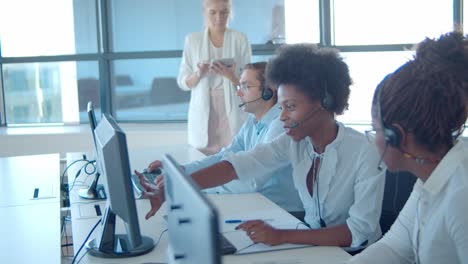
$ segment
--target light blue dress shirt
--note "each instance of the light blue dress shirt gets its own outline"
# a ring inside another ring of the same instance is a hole
[[[268,143],[285,132],[282,123],[279,119],[280,108],[275,104],[258,122],[253,115],[250,115],[230,145],[224,148],[216,154],[209,156],[202,160],[193,162],[184,166],[187,174],[191,174],[199,170],[212,165],[223,160],[227,156],[231,154],[251,150],[258,144],[263,143]],[[246,181],[234,180],[221,186],[204,190],[207,192],[228,193],[238,193],[259,192],[284,209],[290,212],[304,211],[303,206],[293,182],[292,173],[292,169],[289,164],[285,164],[271,173],[268,181],[260,184],[256,181]]]

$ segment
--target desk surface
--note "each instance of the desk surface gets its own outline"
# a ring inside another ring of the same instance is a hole
[[[223,257],[223,263],[255,263],[259,264],[266,263],[307,263],[311,262],[320,263],[343,263],[350,255],[339,247],[308,247],[295,249],[242,255],[231,255]],[[79,263],[145,263],[166,262],[166,251],[168,243],[167,234],[161,232],[167,228],[166,222],[162,217],[166,211],[164,206],[156,215],[149,220],[145,220],[144,216],[151,206],[147,200],[137,200],[136,202],[142,234],[150,237],[159,242],[153,251],[145,255],[131,258],[119,259],[109,259],[97,258],[86,254]],[[285,211],[258,193],[249,194],[217,195],[209,195],[210,199],[218,209],[220,216],[220,220],[238,213],[256,211],[274,211],[288,217],[292,217]],[[105,207],[105,201],[97,202],[82,200],[76,194],[76,189],[70,195],[72,218],[72,227],[75,253],[83,242],[92,227],[101,218],[95,215],[94,205],[98,203],[103,211]],[[170,153],[182,164],[204,157],[201,153],[189,147],[173,147],[171,148],[160,148],[156,150],[140,149],[129,151],[131,167],[139,169],[146,167],[148,163],[156,159],[160,159],[164,153]],[[118,220],[117,227],[117,232],[124,230],[122,223]],[[77,259],[81,258],[84,254],[83,249]],[[97,231],[90,238],[94,238]],[[73,155],[67,157],[72,159]]]
[[[59,191],[60,165],[60,159],[59,154],[49,154],[47,155],[19,156],[15,157],[0,158],[0,207],[4,207],[33,204],[37,204],[55,202],[59,202],[60,195]],[[35,188],[39,188],[38,199],[33,199]]]
[[[1,221],[0,228],[0,263],[48,263],[52,264],[61,262],[60,241],[60,206],[58,202],[52,203],[33,204],[0,208]]]
[[[49,155],[40,155],[0,158],[0,176],[1,180],[0,189],[0,263],[61,263],[60,230],[59,174],[60,162],[58,153]],[[34,189],[39,187],[39,197],[46,192],[53,192],[53,198],[33,199]]]

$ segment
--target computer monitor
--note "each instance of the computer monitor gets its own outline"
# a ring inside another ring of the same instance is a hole
[[[82,189],[78,191],[79,196],[85,199],[106,199],[106,195],[105,190],[102,184],[97,184],[100,177],[101,173],[99,166],[99,162],[97,160],[97,149],[95,133],[95,129],[97,125],[97,121],[92,101],[89,101],[87,105],[87,110],[89,122],[93,139],[93,146],[94,156],[96,160],[96,168],[95,177],[92,183],[88,188]]]
[[[91,255],[102,257],[110,257],[114,258],[135,256],[144,254],[150,252],[154,247],[154,242],[151,238],[141,235],[138,219],[134,194],[132,188],[130,167],[125,133],[120,128],[115,120],[111,116],[106,114],[102,118],[95,131],[98,159],[102,174],[106,177],[107,200],[106,209],[100,225],[100,232],[96,239],[91,240],[87,245]],[[126,230],[125,234],[115,234],[116,222],[116,216],[123,221]]]
[[[218,215],[216,209],[200,191],[199,187],[195,184],[191,178],[186,176],[182,170],[180,165],[169,155],[165,155],[163,161],[163,165],[165,172],[165,193],[168,212],[168,231],[169,235],[168,258],[168,263],[172,264],[193,263],[216,264],[221,263],[221,256],[219,238]]]

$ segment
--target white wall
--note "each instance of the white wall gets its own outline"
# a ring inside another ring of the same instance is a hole
[[[83,152],[92,150],[92,138],[88,125],[80,125],[78,126],[22,128],[0,128],[0,157],[28,155],[52,153]],[[129,148],[151,147],[181,145],[187,145],[187,130],[186,123],[174,123],[172,124],[119,124],[125,132],[127,136],[127,143]],[[370,128],[367,126],[351,126],[355,129],[362,132]],[[468,145],[468,130],[466,130],[462,138]]]
[[[78,126],[50,127],[24,128],[0,128],[0,157],[13,156],[29,155],[49,153],[61,153],[91,151],[92,147],[92,137],[88,125],[80,125]],[[127,143],[129,148],[166,146],[175,145],[183,145],[187,144],[187,130],[185,122],[175,124],[120,124],[127,136]]]

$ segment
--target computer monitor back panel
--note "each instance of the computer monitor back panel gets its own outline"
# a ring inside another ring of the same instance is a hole
[[[165,188],[166,200],[168,208],[168,228],[169,235],[168,258],[168,262],[172,264],[193,263],[216,264],[221,263],[221,257],[218,239],[219,239],[218,216],[216,209],[200,191],[198,187],[190,178],[185,176],[178,163],[169,155],[165,155],[163,162],[165,173]]]
[[[120,216],[126,223],[138,222],[137,215],[135,214],[128,214],[127,211],[136,211],[135,199],[134,197],[130,175],[130,168],[128,155],[128,151],[126,145],[126,137],[123,131],[120,128],[112,126],[115,125],[104,118],[98,127],[96,132],[101,136],[97,138],[98,149],[101,149],[103,153],[99,158],[102,162],[102,168],[107,180],[107,189],[109,193],[121,195],[113,195],[109,197],[111,208],[113,212]]]
[[[97,125],[97,121],[92,101],[88,101],[87,110],[90,127],[93,141],[93,150],[94,154],[93,156],[96,161],[96,168],[94,177],[95,177],[93,181],[89,187],[81,189],[78,192],[79,196],[85,199],[94,199],[92,200],[106,199],[106,195],[105,190],[102,184],[98,184],[101,173],[100,165],[99,164],[97,154],[97,145],[96,141],[95,130]]]
[[[88,117],[91,129],[93,130],[95,129],[97,125],[97,121],[93,105],[92,101],[89,101],[87,107],[87,109]]]
[[[106,187],[108,195],[106,212],[103,217],[101,225],[101,232],[93,243],[90,242],[91,254],[104,257],[124,257],[140,255],[149,252],[154,246],[153,242],[150,238],[142,237],[140,230],[133,189],[131,181],[130,166],[125,133],[120,128],[112,117],[108,115],[104,115],[95,130],[98,159],[102,173],[106,179]],[[116,215],[124,222],[127,234],[115,234],[115,227]],[[125,248],[118,247],[118,243],[125,243]]]
[[[97,154],[96,137],[94,131],[96,129],[97,125],[97,120],[92,102],[90,101],[88,104],[87,108],[88,118],[90,126],[93,139],[93,149],[95,156],[95,158],[97,158]]]

